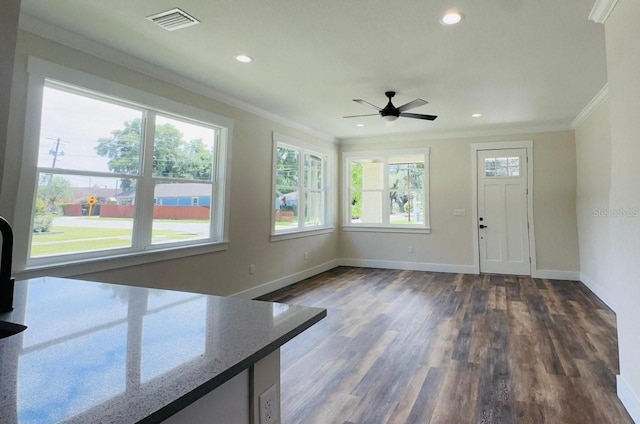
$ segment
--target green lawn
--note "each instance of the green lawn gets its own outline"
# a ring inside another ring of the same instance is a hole
[[[32,257],[46,256],[59,254],[84,252],[93,250],[110,249],[131,246],[131,240],[117,239],[101,239],[90,241],[83,241],[51,244],[49,245],[36,245],[32,246],[31,253]]]
[[[131,247],[131,237],[132,231],[128,229],[110,228],[66,227],[59,227],[53,226],[50,233],[44,234],[33,234],[32,240],[31,257],[37,257],[69,253],[75,253],[106,249]],[[166,242],[187,240],[197,238],[198,234],[188,234],[173,230],[154,230],[153,235],[154,240],[161,239]]]
[[[184,219],[154,219],[153,222],[171,222],[192,223],[207,223],[208,220]],[[131,218],[126,218],[104,217],[83,217],[82,219],[87,219],[103,221],[112,221],[127,222],[131,222],[134,220]]]
[[[130,236],[132,231],[128,229],[108,228],[73,227],[58,227],[54,226],[49,233],[40,234],[35,232],[32,238],[32,242],[43,242],[64,241],[80,239],[98,238],[118,236]]]
[[[296,222],[286,221],[276,221],[275,224],[276,227],[290,227],[294,228],[297,227],[297,220]]]

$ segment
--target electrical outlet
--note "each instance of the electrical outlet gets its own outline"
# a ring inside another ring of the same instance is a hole
[[[308,260],[308,256],[309,256],[307,251],[305,251],[304,254],[304,260]]]
[[[254,264],[250,264],[249,268],[249,272],[250,274],[254,274],[255,272],[255,266]]]
[[[259,419],[259,424],[276,424],[279,420],[279,405],[277,397],[276,383],[268,389],[259,396],[259,406],[260,410]]]
[[[413,248],[412,246],[408,246],[408,253],[413,253]]]

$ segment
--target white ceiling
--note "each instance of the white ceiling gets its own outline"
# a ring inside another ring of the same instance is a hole
[[[435,134],[472,131],[491,131],[506,128],[565,128],[606,83],[604,28],[587,19],[594,0],[275,0],[106,0],[22,0],[22,12],[186,77],[239,100],[335,137],[348,138],[410,132]],[[435,122],[401,118],[389,127],[378,116],[345,120],[341,116],[376,112],[351,100],[362,98],[382,108],[385,90],[397,90],[396,107],[420,96],[430,103],[411,112],[440,115]],[[146,16],[178,6],[199,19],[203,23],[171,33],[146,20]],[[438,22],[443,13],[452,7],[462,11],[466,17],[458,26],[444,27]],[[248,65],[237,63],[233,57],[241,52],[253,56],[254,62]],[[476,112],[485,115],[477,120],[470,116]]]

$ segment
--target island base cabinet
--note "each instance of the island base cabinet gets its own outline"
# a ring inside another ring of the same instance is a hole
[[[278,349],[208,394],[163,421],[164,424],[259,424],[259,395],[276,384],[277,404],[280,405],[280,353]],[[279,406],[274,424],[280,424]]]

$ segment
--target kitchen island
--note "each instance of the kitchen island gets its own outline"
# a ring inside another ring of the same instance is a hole
[[[209,416],[208,422],[226,422],[231,416],[236,423],[258,423],[258,395],[274,384],[279,392],[279,347],[326,316],[324,309],[189,293],[57,278],[47,277],[15,282],[14,312],[0,314],[0,320],[27,325],[25,332],[0,340],[0,422],[17,424],[49,422],[106,423],[143,423],[200,421],[190,417]]]

